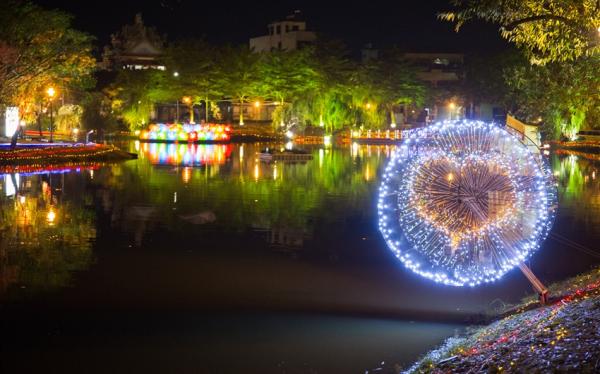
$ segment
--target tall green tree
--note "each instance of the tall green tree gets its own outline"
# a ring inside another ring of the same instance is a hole
[[[296,100],[317,86],[318,75],[310,61],[311,51],[308,47],[300,50],[290,51],[273,51],[269,53],[264,53],[260,54],[259,73],[261,78],[260,83],[257,88],[257,92],[263,97],[270,98],[279,103],[278,107],[274,114],[274,124],[278,123],[282,125],[291,120],[292,110],[291,104]]]
[[[194,105],[204,102],[205,106],[205,119],[208,120],[210,104],[211,100],[220,100],[223,96],[223,90],[220,84],[220,65],[225,61],[220,61],[218,49],[201,39],[189,39],[178,41],[169,45],[166,52],[165,63],[169,70],[165,72],[166,76],[163,86],[167,87],[169,92],[180,98],[184,96],[190,97]]]
[[[541,64],[553,61],[569,61],[584,56],[592,56],[600,54],[600,1],[596,0],[488,0],[451,0],[454,9],[439,14],[440,18],[455,23],[457,32],[465,23],[475,19],[479,19],[500,25],[500,32],[503,37],[524,49],[532,61]]]
[[[244,121],[243,114],[243,106],[252,97],[257,95],[258,91],[258,83],[260,82],[259,67],[260,55],[253,52],[246,45],[234,47],[230,46],[223,47],[219,52],[220,62],[218,66],[219,70],[216,79],[217,82],[222,89],[224,95],[239,103],[240,107],[239,125],[243,125]]]
[[[563,136],[571,138],[583,127],[597,127],[600,116],[600,59],[595,57],[581,58],[573,62],[551,63],[542,66],[532,65],[524,63],[505,68],[504,76],[509,88],[507,98],[512,101],[513,111],[523,119],[532,122],[543,121],[546,136],[556,138]]]
[[[0,3],[0,104],[20,105],[26,109],[33,106],[49,85],[61,90],[92,87],[93,81],[91,73],[95,68],[95,60],[91,54],[91,36],[73,29],[71,25],[72,16],[57,10],[47,10],[26,1],[8,0]]]

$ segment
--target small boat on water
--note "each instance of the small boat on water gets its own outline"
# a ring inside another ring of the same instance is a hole
[[[313,159],[312,154],[302,150],[290,150],[278,151],[267,148],[258,153],[260,161],[266,162],[277,161],[302,162],[308,161]]]

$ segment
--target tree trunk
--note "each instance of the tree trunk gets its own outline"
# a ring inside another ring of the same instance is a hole
[[[242,97],[240,100],[240,112],[239,121],[239,125],[242,126],[244,125],[243,114],[243,105],[244,101]]]
[[[208,97],[206,97],[205,104],[205,122],[208,123],[209,113],[209,105],[210,103]]]

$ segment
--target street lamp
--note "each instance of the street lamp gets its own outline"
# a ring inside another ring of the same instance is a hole
[[[452,120],[453,114],[456,107],[456,104],[454,102],[450,102],[448,105],[449,111],[449,119]]]
[[[182,101],[186,104],[190,106],[190,123],[194,123],[193,109],[192,100],[189,96],[184,96],[182,99]]]
[[[56,91],[53,87],[49,87],[46,92],[49,98],[50,108],[50,142],[53,142],[53,99],[56,93]]]
[[[49,225],[53,225],[55,223],[56,215],[55,211],[54,211],[53,207],[50,207],[46,217],[46,220]]]
[[[177,99],[176,104],[176,118],[175,123],[179,123],[179,99]],[[173,77],[177,78],[179,77],[179,73],[180,72],[176,71],[173,73]]]

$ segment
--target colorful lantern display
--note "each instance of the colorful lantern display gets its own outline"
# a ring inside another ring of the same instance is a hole
[[[230,141],[231,128],[229,125],[215,124],[153,124],[146,130],[140,131],[140,140],[151,142],[226,142]]]

